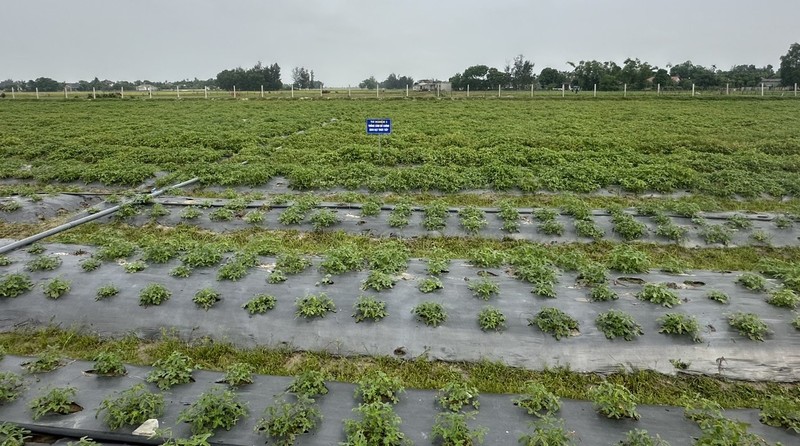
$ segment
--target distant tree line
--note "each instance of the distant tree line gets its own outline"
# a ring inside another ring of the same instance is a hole
[[[414,83],[414,79],[409,76],[398,76],[394,73],[392,73],[382,82],[378,82],[374,76],[371,76],[358,84],[359,88],[369,89],[373,90],[379,87],[385,89],[404,89],[407,87],[411,87]]]

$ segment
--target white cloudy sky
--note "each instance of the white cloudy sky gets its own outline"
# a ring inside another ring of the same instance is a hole
[[[283,80],[288,83],[292,66],[307,66],[328,86],[354,85],[371,74],[382,80],[391,72],[418,78],[447,78],[471,65],[484,64],[501,68],[520,52],[535,63],[536,72],[547,66],[566,70],[566,62],[590,59],[622,61],[633,56],[659,66],[691,60],[695,63],[726,69],[736,64],[775,65],[793,42],[800,41],[800,0],[676,0],[657,2],[635,0],[506,0],[481,1],[359,0],[25,0],[5,5],[0,33],[0,78],[29,79],[44,76],[67,82],[97,77],[115,80],[172,80],[214,77],[221,69],[277,62],[282,68]]]

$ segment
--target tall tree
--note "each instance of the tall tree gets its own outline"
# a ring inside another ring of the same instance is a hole
[[[559,87],[563,85],[566,80],[566,75],[553,68],[548,67],[543,69],[539,75],[538,79],[540,84],[542,88],[550,88]]]
[[[796,83],[800,84],[800,43],[793,43],[790,47],[786,55],[780,57],[781,60],[779,73],[783,86],[792,86]]]
[[[314,72],[308,70],[304,67],[295,67],[292,71],[293,86],[300,89],[312,87],[312,73]]]
[[[374,76],[370,76],[370,77],[366,79],[359,83],[359,88],[362,88],[372,90],[376,89],[378,86],[378,82],[375,78]]]
[[[511,65],[507,65],[506,70],[510,78],[512,88],[517,89],[528,89],[534,82],[535,76],[534,78],[533,69],[535,64],[528,60],[524,59],[524,55],[520,54],[515,57]]]

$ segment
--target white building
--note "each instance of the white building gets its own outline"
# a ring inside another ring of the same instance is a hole
[[[445,91],[447,92],[452,91],[452,86],[450,82],[441,81],[437,80],[425,79],[415,82],[412,88],[414,92],[415,91]]]

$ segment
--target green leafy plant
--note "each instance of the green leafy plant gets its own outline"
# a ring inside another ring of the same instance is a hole
[[[99,301],[115,296],[119,293],[119,289],[113,284],[107,284],[98,288],[96,295],[95,300]]]
[[[64,365],[64,360],[56,348],[51,346],[44,351],[34,360],[22,364],[24,366],[28,373],[44,373],[52,371]]]
[[[309,259],[302,256],[297,253],[291,252],[287,252],[278,256],[276,260],[276,269],[286,274],[291,274],[289,275],[297,274],[303,271],[307,268],[311,266],[311,262]]]
[[[380,271],[387,274],[396,274],[406,270],[409,257],[408,248],[397,242],[392,241],[381,245],[374,249],[368,259],[368,265],[370,269]]]
[[[612,290],[607,284],[600,284],[593,287],[589,295],[590,300],[597,302],[605,302],[618,299],[617,293]]]
[[[772,241],[772,236],[763,230],[754,230],[750,235],[750,239],[757,243],[764,245],[770,245]]]
[[[346,440],[342,446],[398,446],[410,444],[400,430],[401,420],[394,411],[392,405],[380,401],[367,404],[361,404],[353,411],[361,416],[360,420],[345,419],[344,425]]]
[[[436,276],[441,274],[447,272],[450,264],[450,259],[447,255],[443,253],[438,251],[434,251],[428,259],[427,264],[427,270],[430,275]]]
[[[167,390],[176,385],[188,383],[192,380],[192,372],[194,368],[189,357],[176,350],[167,357],[158,360],[153,364],[153,368],[146,378],[147,382],[155,383],[161,390]]]
[[[800,315],[798,315],[792,320],[791,324],[795,329],[800,330]]]
[[[568,446],[574,444],[573,439],[574,434],[565,430],[563,420],[557,420],[548,416],[540,419],[532,424],[533,432],[529,434],[522,435],[519,439],[519,443],[525,446]]]
[[[656,228],[656,234],[660,236],[676,242],[680,242],[686,239],[688,233],[688,229],[686,227],[680,226],[670,222],[666,224],[659,224]]]
[[[546,235],[557,236],[563,236],[565,229],[563,224],[555,220],[546,220],[538,225],[538,230],[542,233]]]
[[[526,410],[529,415],[533,415],[537,417],[541,417],[554,414],[559,411],[561,406],[560,399],[546,388],[543,384],[533,381],[527,381],[521,395],[512,401],[515,405]]]
[[[447,205],[440,201],[436,201],[425,207],[424,214],[425,214],[422,225],[428,231],[438,231],[444,229],[446,225],[446,221],[448,214],[448,209]]]
[[[84,260],[79,263],[80,266],[83,271],[88,272],[94,271],[102,265],[102,261],[93,257],[91,257]]]
[[[220,262],[222,258],[222,254],[220,248],[215,245],[208,243],[198,243],[186,252],[181,259],[184,265],[191,268],[208,267],[214,266]]]
[[[118,393],[116,397],[103,400],[97,411],[97,415],[104,413],[103,420],[110,429],[115,430],[128,425],[138,426],[149,419],[162,417],[164,409],[164,398],[162,394],[149,392],[143,384],[138,384],[126,390]]]
[[[8,257],[4,255],[0,255],[0,266],[8,266],[12,264],[12,260]]]
[[[354,246],[345,245],[333,248],[327,251],[324,259],[319,268],[330,274],[342,274],[349,271],[356,271],[362,269],[365,262],[363,257]]]
[[[777,307],[795,309],[800,305],[800,296],[792,290],[783,286],[772,291],[770,297],[766,300],[770,304]]]
[[[634,219],[631,215],[624,213],[619,213],[612,216],[612,223],[614,224],[613,231],[619,235],[623,240],[628,241],[638,239],[645,235],[647,231],[646,225]]]
[[[178,422],[188,422],[191,426],[192,434],[197,434],[213,432],[221,428],[228,430],[235,426],[239,419],[247,415],[248,411],[246,404],[240,402],[232,391],[218,387],[214,387],[203,394],[187,408],[181,412],[178,418]]]
[[[170,213],[163,204],[159,203],[155,203],[151,208],[149,213],[151,218],[157,218],[169,215]]]
[[[500,267],[506,260],[506,255],[501,251],[491,249],[483,248],[473,251],[470,255],[470,262],[477,267],[485,268]]]
[[[459,380],[450,381],[442,388],[439,391],[436,398],[440,405],[446,410],[457,412],[461,410],[463,406],[471,406],[475,409],[479,408],[480,404],[478,400],[479,391],[476,387]]]
[[[461,226],[468,234],[476,234],[488,224],[484,216],[483,211],[473,206],[469,206],[460,210],[459,214]]]
[[[355,318],[356,322],[361,322],[366,320],[377,321],[388,316],[388,312],[386,310],[386,303],[378,300],[373,297],[360,295],[354,305],[354,312],[352,316]]]
[[[576,232],[578,236],[583,237],[591,238],[595,240],[601,240],[605,235],[604,231],[599,228],[592,220],[576,220],[574,223]]]
[[[412,309],[412,313],[414,314],[428,326],[437,327],[443,323],[446,319],[447,315],[442,305],[436,302],[428,301],[419,304]]]
[[[226,368],[224,380],[230,387],[237,388],[247,384],[253,384],[253,373],[255,372],[255,368],[251,364],[240,362],[232,363]]]
[[[57,256],[40,255],[26,263],[26,269],[29,271],[51,271],[57,268],[62,265],[62,260]]]
[[[439,441],[442,446],[452,446],[482,444],[488,429],[479,426],[475,428],[469,428],[467,421],[475,418],[475,413],[447,412],[437,414],[432,430],[431,436],[434,441]]]
[[[552,281],[544,280],[534,280],[532,290],[531,292],[540,296],[548,298],[556,298],[557,294],[555,290],[554,284]]]
[[[654,437],[650,436],[646,430],[638,429],[634,429],[627,432],[625,439],[620,442],[620,446],[670,446],[669,443],[663,440],[657,435]]]
[[[251,225],[255,225],[263,222],[265,217],[265,213],[260,210],[252,210],[244,215],[243,220]]]
[[[191,206],[187,206],[182,210],[180,214],[180,218],[186,220],[193,220],[199,218],[202,213],[197,207]]]
[[[800,400],[782,395],[771,396],[764,404],[761,409],[760,416],[760,421],[767,425],[775,427],[782,427],[793,431],[800,434]]]
[[[312,399],[300,396],[296,402],[292,403],[284,402],[268,407],[263,417],[256,423],[256,431],[265,433],[277,444],[281,446],[293,446],[299,436],[314,429],[322,419],[322,414]]]
[[[248,264],[238,259],[232,259],[221,266],[218,271],[217,280],[221,281],[222,280],[237,281],[246,276],[248,271]]]
[[[764,341],[766,336],[770,333],[769,327],[767,325],[757,314],[751,313],[738,312],[729,316],[728,319],[729,325],[737,330],[741,336],[745,336],[752,340],[760,341]]]
[[[668,274],[672,274],[677,275],[686,273],[688,269],[688,265],[680,259],[671,257],[666,259],[662,265],[661,268],[662,271]]]
[[[109,239],[104,242],[102,248],[97,252],[96,256],[100,259],[110,261],[118,259],[130,257],[136,251],[136,245],[127,241],[119,239]]]
[[[45,296],[51,299],[58,299],[70,291],[71,287],[71,282],[61,278],[57,277],[50,280],[42,285],[43,291]]]
[[[478,313],[478,323],[482,330],[487,331],[493,330],[496,331],[502,331],[505,327],[506,317],[500,310],[492,306],[486,306]]]
[[[379,215],[381,209],[381,205],[379,202],[372,200],[367,200],[362,204],[361,211],[361,215],[364,217],[370,217]]]
[[[723,304],[727,304],[728,303],[730,299],[729,299],[728,295],[723,292],[715,290],[712,290],[705,296],[709,299]]]
[[[659,332],[662,333],[680,335],[687,335],[691,337],[694,342],[702,342],[702,339],[700,335],[700,328],[698,323],[696,317],[678,313],[668,313],[657,319],[661,326]]]
[[[275,297],[267,294],[258,294],[253,297],[244,304],[242,306],[250,315],[263,314],[275,307],[277,301]]]
[[[150,283],[140,292],[139,299],[139,305],[145,307],[153,305],[158,306],[170,298],[172,294],[165,286],[155,283]]]
[[[625,273],[645,273],[649,271],[650,265],[650,260],[646,253],[640,251],[629,245],[618,245],[611,250],[607,264],[609,268]]]
[[[339,223],[341,221],[335,212],[331,210],[327,209],[320,209],[311,216],[310,221],[315,231],[321,231],[324,229]]]
[[[631,341],[635,337],[643,334],[641,326],[627,313],[617,310],[610,310],[599,314],[595,320],[596,325],[601,332],[603,332],[608,339],[613,339],[617,337],[622,337],[627,341]]]
[[[636,411],[637,398],[626,388],[622,385],[605,381],[600,384],[591,388],[589,392],[589,396],[599,413],[611,419],[620,419],[624,418],[639,419],[640,415]]]
[[[389,375],[382,371],[376,370],[368,373],[359,380],[355,395],[361,398],[361,401],[367,404],[378,402],[384,402],[396,404],[399,400],[399,394],[405,391],[401,379]]]
[[[183,278],[189,278],[193,270],[192,268],[186,265],[178,265],[170,271],[169,275],[174,277]]]
[[[722,225],[704,225],[700,231],[700,235],[707,244],[720,244],[727,245],[731,242],[732,236],[732,232],[729,227]]]
[[[21,376],[15,373],[7,371],[0,371],[0,405],[16,400],[19,396],[24,384],[24,382]]]
[[[515,205],[506,199],[498,204],[499,210],[498,216],[503,220],[502,230],[511,233],[519,232],[519,213]]]
[[[421,292],[425,293],[429,293],[443,288],[443,284],[442,284],[441,280],[435,277],[427,277],[419,282],[418,288]]]
[[[316,370],[307,370],[296,376],[292,384],[288,387],[287,391],[300,395],[311,398],[328,394],[329,390],[325,384],[326,376],[324,373]]]
[[[111,352],[101,352],[96,355],[94,359],[95,363],[93,368],[93,372],[100,375],[111,376],[122,376],[127,374],[127,370],[118,354]]]
[[[8,201],[4,201],[0,202],[0,211],[4,212],[9,213],[16,211],[21,208],[21,204],[18,201],[14,200],[6,200]]]
[[[148,265],[144,261],[140,260],[136,260],[136,261],[125,263],[123,267],[126,273],[133,273],[140,272],[146,269]]]
[[[721,407],[717,403],[698,396],[695,398],[688,398],[684,413],[686,417],[696,422],[700,428],[702,433],[696,440],[695,445],[708,446],[722,445],[729,446],[739,445],[756,446],[768,446],[767,442],[761,438],[747,431],[747,423],[728,419],[722,415]]]
[[[794,222],[793,221],[793,220],[784,215],[780,215],[782,216],[777,216],[773,221],[776,227],[780,229],[788,229],[792,227]]]
[[[608,280],[607,275],[608,271],[604,265],[596,262],[590,262],[579,266],[578,267],[577,283],[583,286],[588,286],[605,284]]]
[[[468,281],[468,288],[472,291],[474,296],[478,297],[484,300],[489,300],[493,296],[499,294],[499,286],[496,282],[491,280],[484,276],[477,280]]]
[[[50,389],[36,397],[30,402],[29,407],[33,412],[32,419],[37,420],[45,415],[56,414],[66,415],[73,412],[74,398],[78,390],[73,387],[59,387]]]
[[[665,307],[670,308],[675,305],[679,305],[681,302],[680,297],[675,293],[668,289],[665,284],[657,284],[650,283],[645,284],[641,292],[637,293],[636,297],[640,300],[647,301],[664,306]]]
[[[296,316],[309,319],[314,318],[323,318],[328,312],[332,312],[336,310],[334,302],[324,293],[317,294],[319,295],[309,294],[296,300]]]
[[[28,430],[8,422],[0,422],[0,444],[3,446],[24,446],[27,440],[31,438],[30,436],[31,432]]]
[[[567,337],[578,331],[579,327],[578,321],[562,311],[553,307],[544,307],[533,318],[529,319],[528,325],[536,325],[542,332],[552,334],[558,341],[563,337]]]
[[[746,272],[741,275],[737,278],[737,283],[752,291],[764,291],[767,287],[767,283],[765,279],[761,276],[757,274],[753,273]]]
[[[158,264],[163,264],[168,262],[177,255],[178,251],[176,247],[169,243],[164,243],[160,242],[154,242],[150,244],[143,249],[143,259],[150,262]]]
[[[230,221],[236,216],[234,210],[224,207],[220,207],[209,213],[209,219],[212,221]]]
[[[282,271],[275,269],[270,274],[267,279],[267,282],[271,284],[276,284],[284,282],[287,280],[287,277]]]
[[[221,296],[219,292],[211,288],[205,288],[196,292],[192,300],[197,305],[201,308],[207,311],[217,303],[221,300]]]
[[[726,221],[725,224],[733,229],[737,229],[741,230],[750,229],[754,226],[751,220],[740,214],[735,214]]]
[[[24,274],[16,273],[3,276],[2,280],[0,280],[0,297],[14,298],[19,296],[32,289],[33,287],[33,283],[30,278],[30,277]]]
[[[26,249],[26,253],[27,252],[34,255],[39,255],[43,254],[46,250],[46,248],[40,243],[37,242],[32,244]]]
[[[377,291],[393,288],[396,281],[393,275],[391,275],[374,269],[362,283],[362,290],[366,290],[371,289]]]

